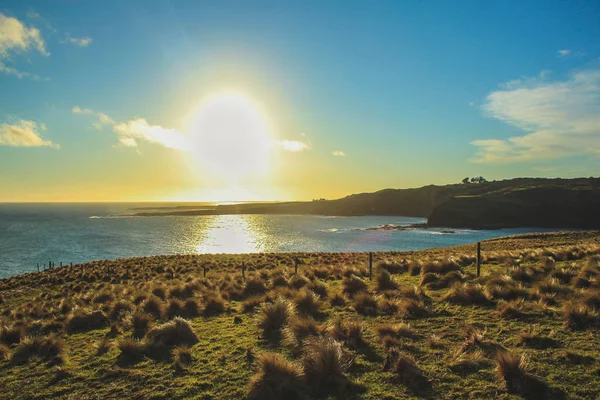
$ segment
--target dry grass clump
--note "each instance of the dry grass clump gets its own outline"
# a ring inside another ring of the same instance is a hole
[[[175,371],[179,373],[184,371],[186,367],[192,363],[193,357],[192,359],[191,349],[187,346],[177,346],[171,351],[171,356],[173,360],[173,364]]]
[[[368,286],[363,280],[358,277],[354,275],[351,275],[343,279],[342,284],[343,288],[342,290],[344,294],[350,297],[354,297],[358,293],[367,291]]]
[[[358,321],[352,321],[344,322],[341,318],[337,318],[329,322],[328,330],[329,334],[337,341],[356,347],[364,345],[363,333],[364,331],[363,325]]]
[[[162,346],[171,347],[179,345],[192,345],[198,342],[198,338],[192,329],[190,324],[187,320],[177,317],[172,320],[148,331],[146,335],[147,343],[153,346]]]
[[[517,336],[517,344],[532,348],[539,349],[545,349],[550,348],[559,347],[560,343],[554,339],[548,336],[543,335],[541,329],[535,326],[531,326],[525,330],[521,332]]]
[[[493,280],[488,282],[485,287],[485,294],[491,299],[515,300],[516,299],[528,299],[532,296],[527,289],[521,284],[518,284],[511,280],[506,280],[501,283],[502,281]]]
[[[422,274],[419,284],[420,287],[427,287],[431,286],[435,287],[439,281],[440,277],[440,275],[436,273],[431,272]]]
[[[214,293],[211,293],[204,296],[203,309],[202,314],[205,316],[212,316],[220,314],[224,312],[226,308],[226,303],[224,299],[219,295]]]
[[[126,316],[127,313],[132,311],[132,306],[128,301],[120,300],[113,304],[109,313],[108,314],[108,318],[112,321],[116,321],[121,319]]]
[[[386,361],[390,366],[390,370],[394,373],[394,380],[397,382],[402,384],[413,391],[421,391],[427,387],[427,379],[413,358],[408,355],[400,353],[397,349],[389,349],[388,358]]]
[[[256,295],[262,295],[267,291],[267,287],[262,279],[252,278],[247,280],[245,284],[243,289],[242,294],[245,297]]]
[[[508,301],[503,301],[498,304],[497,309],[500,316],[504,318],[511,319],[520,319],[524,317],[524,313],[522,312],[524,300],[520,299],[506,302]]]
[[[597,327],[599,321],[598,314],[592,309],[585,305],[572,303],[567,303],[563,308],[563,323],[566,328],[572,330],[584,330]]]
[[[120,352],[119,359],[129,361],[133,360],[137,360],[141,358],[146,355],[147,349],[147,345],[140,340],[128,337],[126,337],[121,339],[118,343],[117,347]]]
[[[324,388],[329,384],[337,384],[345,379],[344,373],[352,363],[352,359],[348,353],[342,348],[341,343],[330,337],[311,337],[306,340],[303,347],[302,360],[307,382],[312,385],[316,385],[316,388]]]
[[[534,286],[536,293],[541,295],[546,294],[552,294],[563,295],[571,293],[572,289],[567,286],[561,284],[559,280],[555,278],[549,278],[538,283]]]
[[[384,260],[378,264],[378,268],[385,270],[391,274],[397,274],[407,272],[409,268],[409,263],[405,260],[400,261],[390,260]]]
[[[129,318],[129,322],[133,329],[132,336],[139,339],[143,338],[148,330],[152,327],[153,319],[151,315],[140,311],[137,311],[131,314]]]
[[[298,292],[294,297],[292,301],[295,305],[297,310],[301,313],[307,315],[311,315],[315,316],[318,315],[321,309],[322,305],[319,299],[319,296],[313,292],[305,289]]]
[[[589,291],[584,294],[581,299],[581,303],[586,306],[590,308],[597,310],[595,311],[600,311],[600,291],[594,290],[596,291]]]
[[[429,316],[430,312],[423,302],[408,298],[409,299],[403,299],[399,301],[399,311],[403,317],[408,318],[421,318]]]
[[[489,304],[489,300],[485,294],[481,285],[477,284],[465,283],[467,284],[457,284],[451,288],[447,294],[441,299],[454,304],[465,305],[484,305]]]
[[[255,311],[265,300],[266,299],[262,296],[251,296],[242,302],[242,308],[243,312],[247,313]]]
[[[306,288],[311,291],[315,293],[322,299],[326,299],[328,296],[328,291],[327,286],[325,283],[315,280],[307,285]]]
[[[0,329],[0,342],[9,345],[15,344],[20,342],[25,335],[25,330],[23,326],[12,325],[12,327],[2,326]]]
[[[271,304],[263,304],[258,315],[258,327],[262,330],[265,337],[279,337],[282,329],[296,313],[294,303],[284,299],[280,298]]]
[[[296,289],[300,289],[306,285],[310,282],[305,276],[301,275],[294,275],[289,281],[289,285],[294,288]]]
[[[313,319],[309,318],[292,318],[282,330],[284,341],[289,346],[297,348],[301,346],[304,340],[310,337],[321,336],[325,333],[326,329]]]
[[[290,361],[279,355],[274,353],[262,353],[256,362],[257,372],[250,380],[251,387],[249,395],[249,399],[266,400],[293,399],[302,399],[302,394],[305,390],[304,373],[302,366],[294,362]]]
[[[359,313],[367,316],[372,315],[376,315],[378,308],[378,303],[376,299],[370,294],[366,292],[360,292],[354,296],[353,307],[355,311]]]
[[[448,363],[448,366],[450,370],[456,373],[466,373],[475,372],[490,365],[490,361],[485,358],[485,354],[482,350],[477,350],[473,352],[469,352],[459,349],[459,351],[454,352]]]
[[[95,329],[100,329],[108,325],[109,321],[107,317],[103,312],[98,310],[89,312],[86,312],[80,309],[76,309],[66,320],[65,327],[68,333],[72,333],[80,331],[87,331]]]
[[[376,290],[380,291],[393,290],[397,289],[398,287],[397,283],[392,279],[391,273],[384,269],[380,269],[376,277]]]
[[[154,295],[144,301],[142,305],[142,310],[146,313],[153,315],[154,317],[158,319],[162,318],[165,313],[164,304],[158,296]]]
[[[399,298],[403,298],[410,299],[421,302],[429,302],[431,299],[425,292],[422,287],[416,286],[410,286],[408,287],[403,287],[398,291],[397,295]]]
[[[528,362],[524,355],[521,355],[515,352],[509,351],[499,351],[496,356],[495,360],[497,367],[497,372],[500,377],[505,383],[510,393],[511,392],[521,392],[523,391],[528,379]]]
[[[330,298],[330,304],[334,307],[344,307],[346,304],[346,300],[342,294],[337,292]]]
[[[382,339],[387,336],[397,338],[401,337],[413,339],[417,337],[417,335],[410,325],[405,323],[388,323],[380,325],[375,329],[380,339]]]
[[[63,340],[55,336],[41,337],[38,336],[34,337],[29,336],[24,338],[14,350],[11,357],[11,363],[18,364],[24,363],[37,356],[44,361],[49,361],[61,363],[62,359],[61,356],[64,350],[64,344]]]

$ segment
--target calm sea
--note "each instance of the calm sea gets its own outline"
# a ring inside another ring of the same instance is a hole
[[[292,215],[248,215],[169,217],[118,217],[133,208],[148,204],[0,204],[0,278],[37,270],[36,264],[47,264],[51,260],[58,266],[60,262],[67,264],[99,259],[168,254],[275,252],[308,252],[317,251],[330,252],[396,250],[412,250],[463,244],[505,235],[537,231],[551,231],[548,229],[511,229],[487,231],[464,230],[416,229],[403,231],[391,230],[370,230],[384,224],[407,225],[426,222],[419,218],[376,216],[351,217],[300,216]]]

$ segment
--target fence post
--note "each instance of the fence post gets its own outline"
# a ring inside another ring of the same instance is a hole
[[[204,264],[203,269],[203,277],[206,277],[206,267]]]
[[[369,252],[369,279],[372,279],[372,274],[373,270],[372,265],[373,257],[373,253],[371,252]]]
[[[63,265],[62,261],[61,263],[60,261],[60,267],[64,266]]]
[[[73,267],[73,263],[71,261],[70,265],[71,269]]]
[[[40,272],[39,262],[38,264],[37,262],[37,271]]]
[[[477,254],[476,265],[477,275],[479,278],[480,274],[481,256],[481,243],[479,242],[477,242]]]

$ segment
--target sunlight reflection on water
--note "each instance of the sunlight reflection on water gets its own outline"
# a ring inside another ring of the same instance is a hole
[[[251,216],[247,215],[220,215],[214,217],[204,229],[203,235],[204,237],[196,247],[198,253],[247,253],[260,252],[264,250],[264,234],[259,233],[259,228]]]

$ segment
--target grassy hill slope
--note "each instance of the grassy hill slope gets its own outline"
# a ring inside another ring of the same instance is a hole
[[[428,251],[375,253],[374,275],[370,280],[366,253],[339,253],[161,256],[94,262],[0,279],[0,380],[5,398],[182,398],[223,399],[336,398],[393,399],[423,398],[586,399],[600,397],[600,356],[599,317],[600,299],[600,232],[529,235],[483,242],[482,277],[475,277],[474,245]],[[298,274],[294,274],[295,257],[301,258]]]

